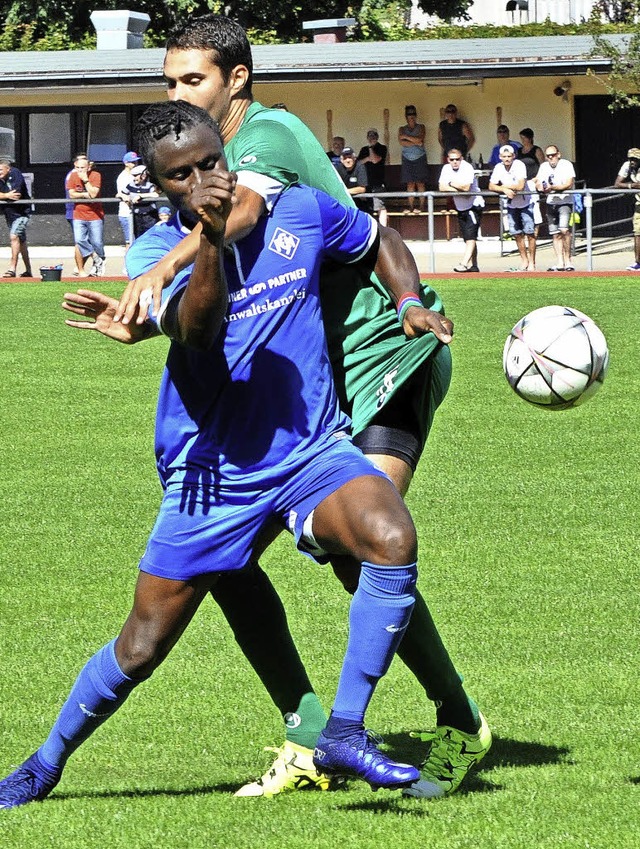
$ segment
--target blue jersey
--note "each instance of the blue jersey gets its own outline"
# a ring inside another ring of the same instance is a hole
[[[366,254],[375,242],[378,226],[369,215],[347,207],[320,191],[296,184],[279,197],[270,215],[263,217],[251,233],[226,251],[225,264],[230,302],[220,334],[211,351],[199,352],[172,341],[161,383],[156,422],[156,459],[163,484],[183,480],[214,487],[225,499],[279,485],[334,439],[332,435],[348,426],[348,420],[339,409],[327,351],[319,301],[319,274],[322,261],[356,262]],[[167,223],[153,228],[135,241],[125,257],[130,278],[149,270],[186,235],[177,215]],[[167,303],[185,289],[191,269],[184,269],[163,292],[163,305],[157,320],[162,330],[162,315]]]

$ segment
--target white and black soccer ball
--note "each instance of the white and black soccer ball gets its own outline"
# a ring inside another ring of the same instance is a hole
[[[503,368],[509,384],[520,397],[533,404],[551,410],[563,410],[579,405],[592,396],[602,384],[608,368],[609,354],[605,337],[596,324],[586,315],[576,309],[554,305],[536,309],[525,316],[515,325],[506,341],[503,356]]]

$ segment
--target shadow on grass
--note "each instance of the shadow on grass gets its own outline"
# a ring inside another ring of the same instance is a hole
[[[494,736],[491,748],[481,763],[480,769],[485,771],[502,766],[541,766],[549,764],[572,763],[567,757],[570,752],[569,748]],[[427,756],[429,745],[410,737],[405,733],[391,734],[384,735],[385,747],[392,757],[412,763],[418,763]]]
[[[492,747],[479,766],[473,770],[456,793],[457,797],[478,793],[493,793],[502,790],[502,786],[484,779],[482,774],[498,767],[528,767],[562,763],[569,764],[573,762],[568,757],[571,749],[506,738],[494,737]],[[217,793],[233,795],[241,783],[221,783],[180,788],[158,788],[135,790],[89,790],[75,793],[55,792],[51,800],[168,797],[184,797]],[[397,792],[390,797],[349,803],[345,802],[338,806],[346,810],[363,810],[381,814],[390,813],[415,816],[428,816],[428,807],[405,807],[413,802],[424,804],[424,800],[406,800]],[[391,734],[385,736],[385,749],[393,758],[411,763],[417,763],[426,757],[429,748],[405,734]],[[340,795],[350,788],[360,787],[359,783],[349,780],[346,787],[340,789]],[[640,784],[640,776],[628,778],[631,783]],[[400,801],[406,803],[401,807],[397,806]]]
[[[50,801],[61,800],[82,799],[137,798],[160,797],[184,797],[216,793],[233,794],[240,787],[239,783],[220,783],[216,784],[179,788],[167,788],[107,790],[88,790],[80,792],[56,792],[50,797]]]

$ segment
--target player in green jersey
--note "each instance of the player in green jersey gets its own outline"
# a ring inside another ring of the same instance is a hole
[[[376,278],[364,280],[352,272],[327,268],[323,276],[322,307],[333,368],[343,408],[353,417],[354,442],[389,475],[402,495],[406,494],[437,408],[449,386],[451,364],[446,333],[416,335],[410,326],[420,311],[412,281],[407,281],[408,300],[404,301],[401,326],[395,304]],[[243,237],[267,213],[278,194],[297,180],[323,190],[348,204],[352,203],[331,163],[310,130],[294,114],[266,108],[251,99],[252,63],[250,47],[243,29],[226,17],[208,15],[179,24],[168,39],[164,70],[170,98],[186,100],[206,109],[219,122],[229,166],[238,173],[236,201],[225,232],[229,241]],[[269,795],[315,782],[310,751],[326,719],[291,638],[282,605],[267,576],[256,563],[218,584],[215,595],[242,649],[285,718],[286,740],[272,768],[261,779],[242,788],[240,795]],[[406,793],[418,796],[437,796],[454,791],[471,767],[485,755],[492,737],[474,702],[468,697],[422,597],[418,592],[414,612],[398,652],[436,706],[436,734],[420,782]],[[144,320],[150,291],[158,304],[160,291],[195,254],[199,235],[187,237],[153,272],[129,283],[116,313],[123,321]],[[332,558],[333,569],[349,592],[357,587],[358,565],[345,558]],[[428,287],[423,287],[419,297],[425,307],[441,311],[439,297]]]

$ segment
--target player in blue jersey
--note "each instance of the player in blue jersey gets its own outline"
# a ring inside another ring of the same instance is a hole
[[[342,407],[351,417],[355,444],[388,474],[402,495],[406,494],[437,409],[448,390],[452,359],[444,336],[417,334],[412,322],[421,312],[414,304],[402,325],[397,318],[396,305],[377,280],[347,266],[328,265],[321,277],[321,301],[333,372]],[[231,241],[250,231],[270,209],[279,193],[298,180],[353,205],[327,156],[307,126],[293,114],[264,107],[252,99],[252,55],[246,34],[236,22],[219,14],[196,17],[185,16],[169,36],[164,66],[168,97],[184,99],[203,108],[219,122],[229,164],[238,174],[235,204],[227,222],[226,237]],[[225,574],[212,590],[243,651],[285,719],[285,741],[262,778],[242,786],[237,795],[270,796],[318,781],[312,761],[314,742],[326,718],[292,640],[280,600],[270,580],[255,561],[253,568]],[[437,725],[420,780],[407,794],[428,797],[454,792],[471,768],[483,758],[491,744],[491,733],[475,702],[468,696],[422,596],[418,590],[414,612],[398,653],[435,707]],[[130,319],[139,308],[139,293],[152,285],[156,297],[178,268],[191,262],[199,239],[194,231],[152,271],[129,283],[119,307]],[[345,587],[352,593],[358,584],[359,563],[351,558],[333,556],[332,565]],[[421,294],[423,305],[443,310],[433,289],[405,286]],[[421,711],[415,724],[426,723]]]
[[[122,705],[134,687],[151,675],[179,638],[220,573],[248,564],[261,529],[273,521],[289,528],[301,550],[349,554],[361,561],[361,579],[351,605],[349,639],[332,713],[315,747],[314,762],[321,773],[360,776],[373,787],[404,788],[420,777],[417,768],[394,762],[378,750],[364,727],[364,715],[378,680],[387,670],[412,612],[417,572],[417,542],[413,522],[396,488],[344,436],[348,421],[338,407],[320,314],[319,269],[324,260],[375,265],[379,247],[377,227],[372,218],[307,187],[295,187],[280,196],[271,214],[225,256],[224,234],[235,178],[226,171],[218,129],[206,112],[181,101],[151,106],[139,122],[138,146],[153,178],[179,212],[172,222],[149,230],[130,247],[130,266],[143,271],[199,220],[202,224],[196,261],[165,290],[158,316],[136,330],[139,340],[161,331],[172,338],[161,383],[156,420],[156,459],[165,495],[141,562],[132,609],[118,637],[98,651],[82,669],[46,741],[24,764],[0,783],[0,807],[10,808],[46,797],[58,782],[70,754]],[[74,313],[104,319],[100,296],[89,293],[66,302]]]

